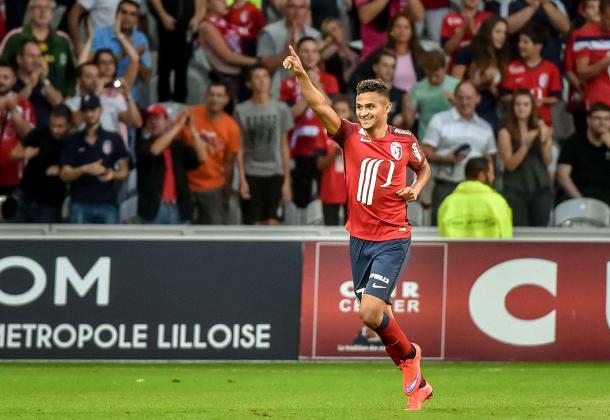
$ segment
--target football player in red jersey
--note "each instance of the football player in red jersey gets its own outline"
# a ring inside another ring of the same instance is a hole
[[[420,366],[421,350],[417,344],[411,343],[394,318],[391,307],[391,294],[407,264],[410,246],[411,228],[407,218],[406,203],[416,200],[421,190],[430,179],[431,171],[419,142],[412,133],[388,125],[388,115],[391,109],[388,88],[379,80],[362,80],[356,88],[356,114],[360,124],[355,124],[341,119],[327,102],[326,96],[314,86],[294,49],[290,46],[290,54],[284,61],[283,66],[292,71],[301,87],[302,93],[311,108],[319,117],[331,138],[343,148],[344,155],[348,211],[347,229],[350,234],[350,257],[355,293],[360,302],[359,314],[362,322],[380,336],[389,355],[402,372],[403,380],[403,390],[408,397],[407,410],[419,410],[432,393],[432,387],[422,376]],[[411,168],[416,174],[415,182],[407,186],[407,168]]]

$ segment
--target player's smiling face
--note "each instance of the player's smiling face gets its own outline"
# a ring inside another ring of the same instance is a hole
[[[361,125],[365,130],[387,123],[388,114],[391,107],[389,100],[385,97],[375,92],[366,92],[358,95],[356,99],[356,114]]]

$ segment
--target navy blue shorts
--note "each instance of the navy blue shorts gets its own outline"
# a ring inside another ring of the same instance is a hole
[[[362,293],[371,295],[391,304],[391,294],[396,287],[399,278],[406,268],[410,253],[410,238],[381,241],[367,241],[350,236],[349,246],[354,289],[357,298],[361,301]]]

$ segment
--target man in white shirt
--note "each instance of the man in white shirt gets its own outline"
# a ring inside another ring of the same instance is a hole
[[[424,151],[428,160],[433,166],[433,171],[435,182],[432,200],[432,224],[437,225],[437,213],[441,202],[454,190],[458,183],[465,179],[464,169],[466,161],[471,158],[485,156],[491,161],[497,150],[493,131],[490,125],[475,113],[475,109],[480,100],[477,90],[470,81],[462,81],[455,89],[455,106],[449,110],[436,114],[430,121],[423,143]]]

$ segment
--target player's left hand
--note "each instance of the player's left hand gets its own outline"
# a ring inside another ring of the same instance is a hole
[[[418,196],[418,191],[412,187],[410,186],[406,186],[406,187],[397,191],[396,194],[406,202],[411,202],[416,201],[416,200]]]

